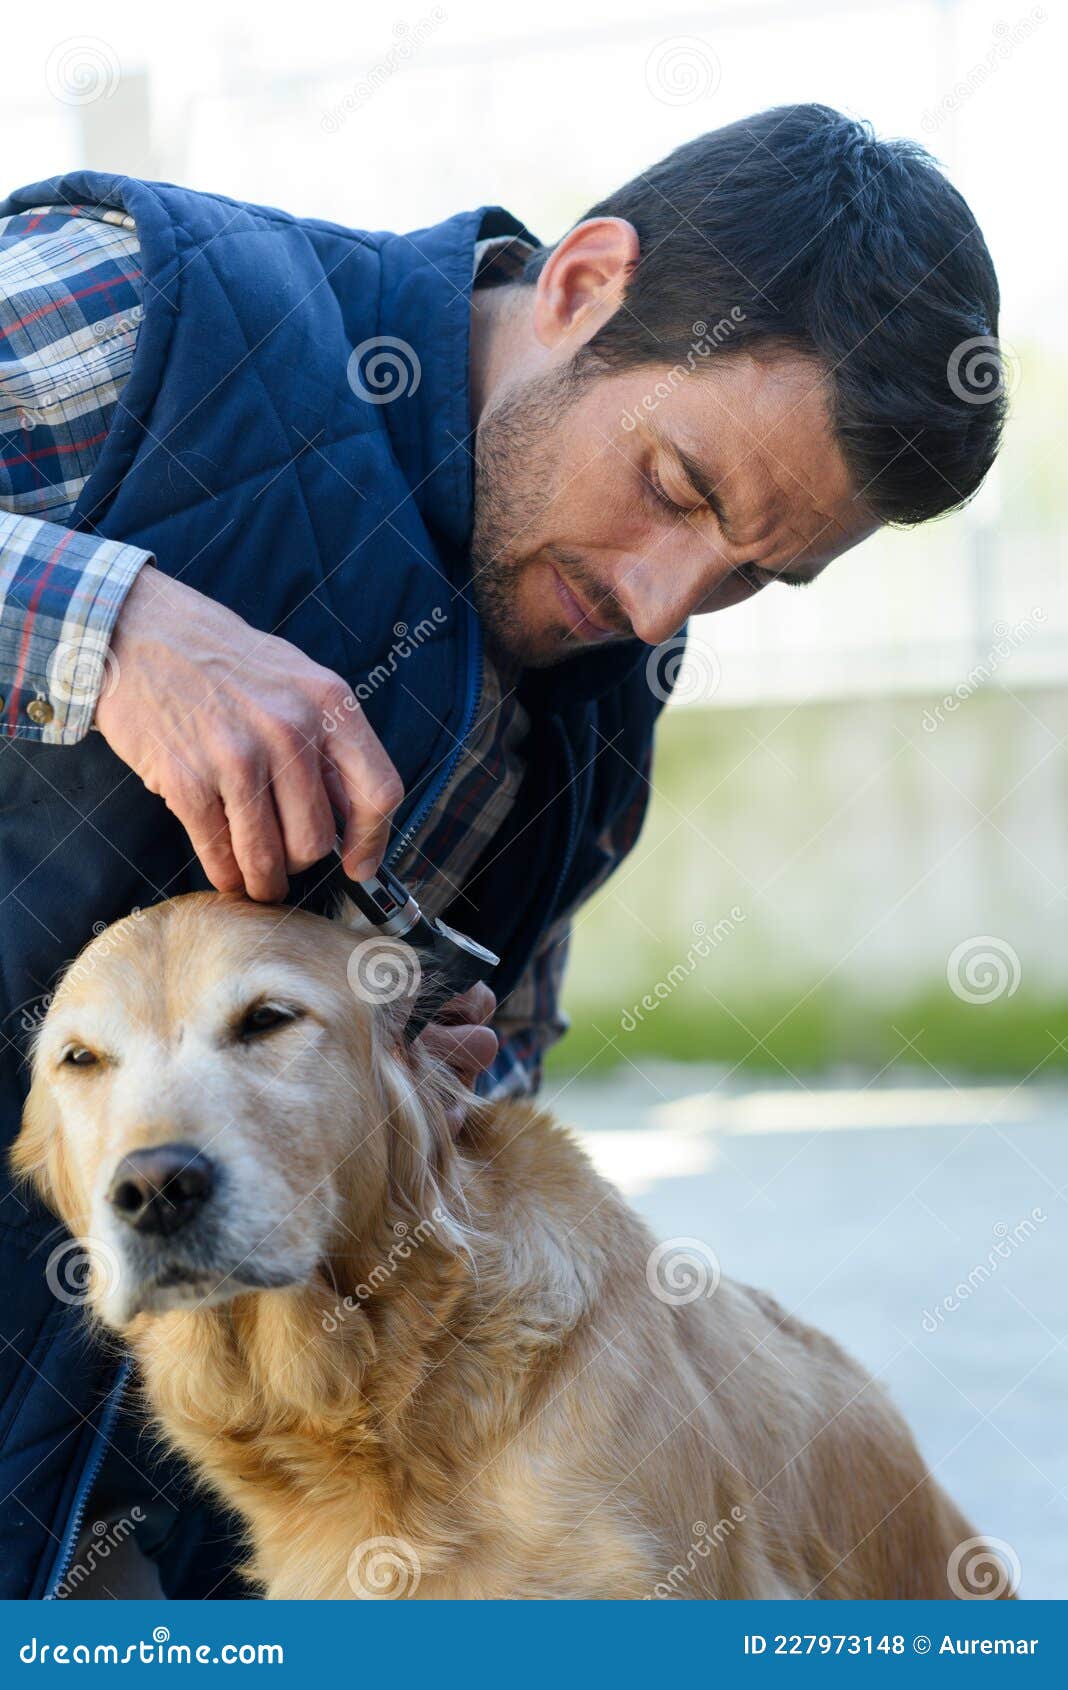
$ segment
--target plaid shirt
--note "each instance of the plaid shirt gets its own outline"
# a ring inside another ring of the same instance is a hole
[[[64,526],[95,463],[132,365],[142,307],[139,242],[132,219],[119,212],[89,207],[45,207],[0,220],[0,676],[6,677],[7,695],[0,703],[0,725],[7,735],[58,744],[76,744],[92,725],[112,628],[130,584],[150,553]],[[511,808],[524,771],[523,749],[528,723],[512,684],[486,659],[480,714],[449,783],[397,867],[431,915],[444,911]],[[494,1024],[502,1042],[498,1058],[479,1089],[492,1097],[537,1090],[543,1051],[567,1030],[559,1002],[571,922],[566,916],[553,925],[517,987],[499,1007]],[[497,285],[514,275],[529,249],[507,237],[482,243],[475,253],[478,286]],[[607,844],[614,864],[629,850],[640,820],[640,809]]]
[[[75,744],[90,728],[112,626],[129,585],[150,553],[64,527],[94,463],[131,367],[142,306],[138,240],[131,220],[118,212],[48,207],[0,220],[0,693],[0,732],[54,744]]]

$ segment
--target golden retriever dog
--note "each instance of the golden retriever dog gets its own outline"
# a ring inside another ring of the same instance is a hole
[[[90,1254],[91,1313],[133,1351],[149,1409],[165,1437],[247,1524],[251,1582],[269,1598],[934,1598],[959,1594],[959,1557],[984,1546],[926,1468],[904,1423],[874,1381],[828,1338],[791,1317],[768,1296],[710,1273],[707,1286],[675,1292],[656,1242],[565,1130],[529,1101],[485,1105],[470,1097],[460,1138],[447,1125],[459,1083],[417,1045],[406,1045],[398,1004],[372,1002],[352,966],[360,942],[345,923],[214,894],[192,894],[130,916],[100,934],[66,974],[35,1043],[32,1084],[14,1160]]]

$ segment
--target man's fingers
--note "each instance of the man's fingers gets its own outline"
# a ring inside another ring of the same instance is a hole
[[[267,902],[278,902],[284,898],[288,887],[283,839],[269,788],[266,783],[246,777],[223,793],[223,801],[229,823],[232,849],[242,874],[246,892],[251,899]]]
[[[231,610],[147,565],[129,588],[111,637],[117,683],[98,701],[94,720],[110,747],[182,821],[212,884],[263,900],[285,896],[287,860],[294,869],[325,857],[334,839],[330,807],[346,818],[343,840],[347,873],[368,874],[381,863],[391,816],[404,795],[399,777],[345,681],[282,638],[256,630]]]
[[[324,858],[333,847],[336,827],[329,797],[324,782],[324,765],[317,752],[312,750],[298,754],[276,769],[272,783],[274,803],[284,845],[286,866],[290,873],[297,873]]]
[[[337,820],[334,832],[342,836],[349,806],[344,786],[337,771],[324,754],[321,758],[321,775],[333,815]]]
[[[498,1053],[499,1041],[495,1032],[486,1024],[497,1010],[497,1000],[491,989],[484,982],[477,982],[443,1005],[432,1022],[426,1027],[417,1040],[435,1060],[449,1067],[467,1087],[474,1088],[480,1074],[491,1066]],[[453,1122],[454,1137],[459,1130],[459,1122]]]
[[[491,1029],[482,1025],[447,1027],[434,1023],[425,1029],[419,1040],[433,1057],[453,1070],[465,1084],[472,1085],[479,1075],[492,1064],[498,1052],[498,1038]]]
[[[462,993],[447,1001],[435,1015],[435,1024],[441,1026],[486,1024],[491,1020],[497,1008],[497,1000],[491,988],[483,982],[477,981]]]
[[[354,880],[368,880],[376,873],[385,855],[389,834],[389,818],[392,810],[383,811],[361,799],[353,801],[350,796],[350,807],[341,843],[341,858],[347,875]]]
[[[189,797],[183,805],[180,801],[169,801],[169,805],[188,834],[193,849],[207,877],[216,890],[223,892],[240,892],[244,890],[244,879],[232,849],[229,824],[222,804],[218,797]]]
[[[361,712],[356,712],[330,738],[323,750],[340,778],[346,799],[347,817],[342,843],[342,857],[346,873],[354,879],[368,878],[380,864],[388,843],[390,817],[403,798],[404,790],[396,770]]]

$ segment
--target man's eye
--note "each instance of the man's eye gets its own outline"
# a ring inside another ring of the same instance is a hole
[[[69,1047],[64,1052],[61,1059],[61,1065],[82,1068],[94,1067],[99,1064],[100,1058],[96,1053],[87,1047],[75,1044]]]
[[[660,506],[676,516],[691,514],[690,508],[679,504],[666,493],[654,470],[650,470],[645,480],[656,503]]]
[[[238,1037],[244,1039],[253,1038],[272,1031],[297,1019],[300,1012],[291,1006],[272,1003],[260,1003],[250,1007],[240,1018],[237,1029]]]

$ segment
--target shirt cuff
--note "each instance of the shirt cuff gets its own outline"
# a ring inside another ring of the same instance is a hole
[[[541,1078],[541,1063],[536,1058],[533,1063],[523,1061],[513,1052],[502,1047],[492,1066],[479,1075],[474,1088],[477,1095],[488,1103],[535,1096],[540,1088]]]
[[[495,1060],[479,1077],[475,1087],[476,1093],[487,1101],[499,1101],[509,1098],[534,1097],[540,1089],[543,1077],[543,1062],[546,1051],[563,1037],[571,1024],[564,1011],[558,1010],[552,1022],[503,1034]]]
[[[74,745],[89,732],[100,697],[116,684],[117,671],[109,650],[114,626],[129,588],[142,567],[153,560],[152,552],[32,518],[0,513],[0,735],[54,745]]]

